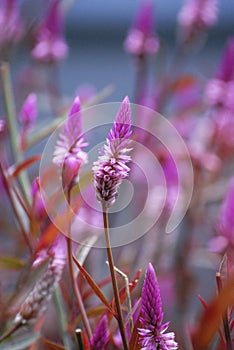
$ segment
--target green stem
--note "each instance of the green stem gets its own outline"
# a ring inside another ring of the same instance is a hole
[[[12,150],[14,163],[22,161],[22,155],[19,149],[19,139],[18,134],[16,114],[16,110],[14,100],[13,92],[10,75],[10,68],[7,62],[2,63],[0,68],[2,80],[3,91],[5,103],[6,110],[6,114],[8,119],[10,139]],[[26,174],[22,172],[19,176],[19,180],[21,184],[24,194],[27,200],[29,197],[28,192],[29,186],[29,182]]]
[[[108,215],[106,206],[102,203],[103,220],[105,235],[106,245],[106,249],[107,255],[110,271],[112,281],[112,285],[114,294],[115,301],[118,317],[118,322],[122,340],[124,350],[128,350],[128,345],[126,336],[125,331],[122,313],[121,309],[121,305],[119,295],[117,281],[115,273],[113,256],[112,253],[110,241],[109,230]]]
[[[69,215],[68,222],[68,236],[66,239],[67,242],[68,260],[69,271],[72,285],[73,292],[80,310],[81,314],[82,320],[86,329],[89,339],[93,338],[92,337],[92,332],[86,312],[78,286],[76,280],[75,273],[73,268],[72,249],[72,241],[70,237],[71,235],[71,220],[70,211],[71,195],[71,191],[72,190],[68,189],[67,194],[67,199],[69,207],[68,210]]]
[[[54,294],[54,298],[55,304],[59,319],[61,327],[63,343],[66,349],[67,350],[72,350],[71,344],[70,342],[70,338],[68,334],[67,327],[67,321],[65,316],[64,307],[63,303],[64,304],[60,289],[59,285],[55,290]]]

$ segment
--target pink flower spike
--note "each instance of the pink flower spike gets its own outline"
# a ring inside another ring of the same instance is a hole
[[[91,340],[91,349],[94,350],[101,350],[105,349],[106,344],[107,346],[109,335],[108,324],[108,320],[106,315],[104,315],[100,320],[94,332],[93,336]]]
[[[24,127],[29,128],[33,126],[35,122],[38,113],[37,106],[37,97],[35,93],[30,93],[32,94],[29,94],[24,103],[21,110],[19,117],[20,122],[22,123]]]
[[[174,332],[171,332],[164,334],[167,329],[169,325],[169,322],[162,324],[163,318],[162,303],[158,284],[156,275],[153,266],[149,262],[142,290],[142,303],[141,316],[140,320],[142,328],[137,329],[140,336],[140,341],[142,346],[141,350],[154,350],[158,349],[167,350],[174,350],[178,349],[178,343],[174,340],[175,336]]]
[[[63,186],[71,186],[76,179],[79,171],[80,167],[87,163],[87,153],[82,150],[89,145],[84,141],[82,136],[81,115],[81,109],[79,97],[76,97],[74,101],[62,131],[59,135],[59,138],[56,144],[54,154],[53,161],[58,167],[63,167],[62,174]]]
[[[32,52],[33,58],[41,62],[51,63],[59,61],[63,59],[67,56],[68,51],[68,47],[63,35],[63,22],[60,5],[61,7],[60,1],[56,0],[53,0],[50,7],[46,18],[41,24],[38,30],[36,40],[36,44]]]
[[[159,48],[159,42],[158,38],[154,32],[154,21],[153,2],[149,0],[142,1],[140,10],[138,15],[133,26],[130,30],[125,41],[124,45],[127,52],[131,54],[139,56],[139,55],[156,54]]]
[[[131,150],[129,146],[131,142],[130,138],[131,134],[130,113],[131,115],[130,107],[130,103],[127,96],[123,101],[117,114],[113,127],[110,131],[105,144],[100,151],[100,155],[97,161],[93,165],[93,173],[97,199],[102,202],[105,206],[110,207],[116,200],[118,188],[123,180],[127,177],[130,170],[128,166],[126,165],[131,159],[128,154]]]

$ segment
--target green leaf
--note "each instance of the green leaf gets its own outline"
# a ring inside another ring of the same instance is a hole
[[[2,349],[0,350],[27,350],[29,346],[35,343],[40,338],[40,334],[34,334],[30,335],[26,336],[28,337],[15,338],[15,340],[2,343],[0,348]]]
[[[0,259],[0,269],[7,269],[14,270],[18,270],[25,266],[25,262],[22,260],[14,257],[8,256],[1,256]]]

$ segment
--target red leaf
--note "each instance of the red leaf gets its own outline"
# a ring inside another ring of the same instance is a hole
[[[97,296],[107,308],[111,314],[115,317],[116,317],[116,313],[114,311],[111,307],[108,301],[97,284],[89,274],[80,264],[78,260],[73,256],[73,259],[76,265],[79,269],[82,275],[94,291]]]
[[[219,294],[208,304],[206,309],[202,315],[201,319],[199,323],[194,331],[192,335],[192,343],[195,350],[204,350],[208,349],[209,345],[219,328],[220,322],[222,318],[228,307],[234,305],[234,274],[227,282],[223,287]]]

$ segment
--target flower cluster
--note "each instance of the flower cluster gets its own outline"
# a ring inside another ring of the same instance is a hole
[[[116,200],[118,188],[121,183],[128,175],[130,169],[126,164],[130,161],[131,157],[127,154],[132,150],[129,148],[131,132],[130,109],[130,103],[128,97],[125,97],[118,112],[112,129],[111,129],[105,144],[100,152],[101,154],[98,159],[93,165],[93,170],[97,199],[103,203],[106,207],[110,207]]]

